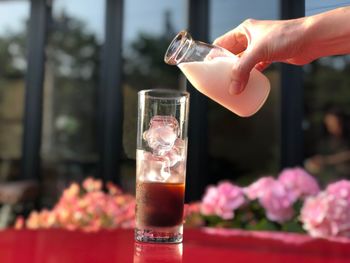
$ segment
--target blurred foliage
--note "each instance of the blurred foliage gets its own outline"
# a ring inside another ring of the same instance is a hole
[[[25,26],[23,32],[16,33],[8,32],[7,35],[0,37],[0,78],[12,79],[16,79],[23,78],[26,67],[26,28]],[[0,87],[4,87],[2,84]]]
[[[126,51],[124,70],[126,83],[130,86],[138,90],[156,88],[178,88],[179,72],[178,67],[171,66],[164,63],[164,55],[167,48],[172,39],[168,34],[154,35],[141,32],[135,40],[131,43],[129,48]]]
[[[53,18],[49,25],[49,33],[47,51],[47,57],[45,83],[45,90],[50,88],[55,91],[50,95],[54,96],[52,103],[48,108],[53,108],[53,119],[58,120],[64,118],[68,118],[75,123],[75,132],[70,128],[66,129],[57,123],[52,123],[53,127],[53,141],[52,155],[56,154],[66,156],[83,156],[87,154],[95,152],[96,148],[95,139],[95,116],[97,100],[96,91],[97,90],[100,64],[100,51],[101,47],[94,34],[88,31],[84,22],[72,17],[68,17],[64,12],[58,16]],[[24,87],[24,77],[26,69],[26,50],[27,22],[20,33],[9,33],[0,39],[0,78],[8,80],[16,78],[22,79]],[[0,89],[5,89],[11,92],[11,83],[0,85]],[[45,121],[45,114],[49,113],[44,111],[44,123]],[[45,100],[50,99],[45,96]]]
[[[62,155],[66,157],[85,158],[96,152],[96,115],[97,93],[100,65],[100,55],[101,47],[94,33],[88,31],[84,22],[63,13],[58,16],[53,18],[49,37],[47,54],[48,60],[47,74],[54,74],[52,83],[45,83],[48,85],[53,85],[54,89],[53,116],[56,121],[53,125],[55,126],[54,132],[55,144],[54,154]],[[69,123],[74,125],[59,125],[59,120],[65,119],[70,120]],[[76,128],[72,131],[72,127]]]
[[[63,13],[61,15],[53,18],[53,23],[49,40],[49,58],[57,67],[59,76],[85,80],[90,79],[97,80],[99,72],[100,52],[101,47],[94,33],[87,30],[84,22],[76,18],[70,17]]]
[[[0,161],[0,181],[4,181],[18,178],[19,174],[19,161],[21,156],[22,120],[24,105],[24,81],[26,66],[26,25],[24,22],[22,31],[16,32],[9,30],[3,32],[0,36]]]
[[[345,112],[350,113],[350,105],[349,101],[350,95],[350,55],[346,56],[336,56],[323,58],[315,61],[310,64],[305,66],[305,104],[306,114],[315,115],[318,113],[322,113],[323,108],[328,104],[336,105],[344,110]]]
[[[305,115],[304,117],[306,126],[305,135],[305,152],[306,156],[315,154],[321,140],[325,137],[323,119],[325,113],[325,109],[330,106],[337,107],[347,115],[350,116],[350,55],[344,56],[335,56],[322,58],[311,63],[311,64],[304,66],[305,76],[304,103]]]

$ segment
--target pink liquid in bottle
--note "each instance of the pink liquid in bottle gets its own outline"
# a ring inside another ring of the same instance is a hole
[[[251,71],[248,83],[244,91],[239,94],[229,94],[229,88],[232,72],[233,65],[237,59],[234,55],[227,57],[216,57],[209,60],[189,62],[181,62],[178,66],[193,86],[202,93],[231,111],[242,117],[247,117],[252,115],[258,111],[267,99],[270,89],[270,84],[268,79],[260,72],[254,69]]]

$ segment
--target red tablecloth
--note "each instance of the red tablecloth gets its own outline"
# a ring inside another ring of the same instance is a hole
[[[271,263],[275,262],[290,263],[326,263],[350,263],[350,242],[343,240],[332,240],[313,239],[306,236],[287,234],[255,233],[240,231],[227,231],[204,229],[186,229],[184,243],[179,245],[149,244],[134,243],[133,230],[123,230],[103,231],[96,233],[71,232],[62,230],[40,230],[36,231],[24,230],[17,231],[13,230],[0,231],[0,263],[104,263],[135,262],[170,263],[225,262],[242,262],[246,263],[253,262]]]

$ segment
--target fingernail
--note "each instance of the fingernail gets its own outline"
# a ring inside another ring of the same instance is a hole
[[[239,93],[241,92],[242,88],[242,86],[240,82],[235,80],[232,80],[230,85],[229,90],[230,95],[240,94]]]

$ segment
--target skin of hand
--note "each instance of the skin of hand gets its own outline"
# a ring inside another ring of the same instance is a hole
[[[326,166],[331,165],[335,166],[345,162],[349,162],[350,160],[350,151],[345,151],[341,152],[329,155],[316,155],[312,157],[307,159],[304,163],[304,167],[310,172],[314,173],[318,173]]]
[[[221,36],[214,41],[214,44],[222,47],[239,56],[239,60],[234,66],[232,71],[231,84],[229,90],[230,94],[238,94],[243,91],[248,81],[250,72],[254,67],[259,70],[264,70],[271,62],[282,62],[297,65],[304,65],[322,56],[350,53],[350,25],[349,21],[350,13],[350,7],[336,9],[325,13],[313,16],[296,19],[271,21],[248,19],[234,29]]]
[[[304,166],[306,169],[308,171],[312,173],[319,173],[321,170],[324,164],[323,159],[323,157],[319,155],[312,157],[306,160],[305,159]]]

